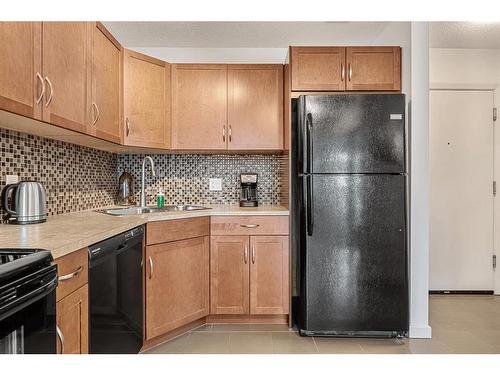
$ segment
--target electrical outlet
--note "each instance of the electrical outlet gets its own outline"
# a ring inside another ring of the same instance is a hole
[[[220,178],[210,178],[209,181],[209,191],[221,191],[222,189],[222,179]]]
[[[6,184],[14,184],[19,182],[19,176],[17,175],[6,175]]]

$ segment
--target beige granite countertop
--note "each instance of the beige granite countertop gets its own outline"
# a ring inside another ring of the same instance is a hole
[[[188,212],[165,212],[125,216],[113,216],[93,211],[86,211],[54,216],[50,216],[46,223],[27,225],[18,225],[0,224],[0,248],[40,248],[50,250],[55,259],[135,227],[151,221],[159,221],[195,217],[233,215],[289,215],[289,211],[282,206],[263,206],[255,208],[243,208],[233,205],[206,205],[212,209],[207,210]]]

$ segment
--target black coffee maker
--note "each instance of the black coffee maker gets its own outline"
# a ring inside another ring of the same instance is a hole
[[[240,175],[240,200],[239,207],[258,207],[257,194],[257,185],[258,175],[255,173],[245,173]]]

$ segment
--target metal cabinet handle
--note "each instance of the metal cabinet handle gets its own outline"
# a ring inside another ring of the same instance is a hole
[[[41,76],[39,72],[37,72],[36,76],[40,83],[41,87],[41,91],[37,99],[36,100],[36,104],[39,104],[42,100],[45,93],[45,86],[43,77]]]
[[[255,260],[256,254],[255,249],[255,245],[252,245],[252,264],[255,264]]]
[[[248,245],[245,245],[244,254],[244,263],[247,264],[248,262]]]
[[[223,126],[222,131],[222,137],[224,144],[226,141],[225,126]]]
[[[64,354],[64,336],[59,326],[56,325],[56,330],[57,336],[59,339],[61,346],[61,350],[60,354]]]
[[[130,130],[130,122],[128,118],[126,118],[126,136],[129,136]]]
[[[99,118],[100,114],[97,104],[94,101],[92,104],[92,108],[93,108],[95,113],[95,117],[92,123],[93,126],[95,126]]]
[[[240,227],[247,228],[256,228],[260,226],[259,224],[240,224]]]
[[[79,266],[76,270],[71,273],[58,277],[58,281],[65,281],[71,279],[75,277],[82,272],[84,268],[83,266]]]
[[[230,124],[229,127],[229,142],[232,142],[232,128]]]
[[[149,257],[150,271],[149,275],[149,279],[152,279],[153,275],[153,261],[151,257]]]
[[[345,78],[345,68],[342,62],[341,65],[341,82],[343,82]]]
[[[51,102],[53,98],[53,87],[51,82],[49,78],[46,75],[45,80],[48,84],[49,88],[49,96],[45,104],[46,107],[48,107]]]
[[[348,72],[349,70],[348,77],[349,81],[351,81],[352,75],[352,68],[351,63],[349,63]]]

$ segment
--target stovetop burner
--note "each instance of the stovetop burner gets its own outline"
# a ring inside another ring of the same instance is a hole
[[[16,250],[12,250],[0,249],[0,265],[2,265],[27,256],[33,253],[34,252],[33,250],[22,252],[24,251]]]
[[[4,249],[0,248],[0,287],[4,283],[15,277],[19,277],[28,272],[32,272],[34,270],[45,267],[54,260],[49,250],[35,249]]]

